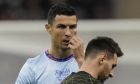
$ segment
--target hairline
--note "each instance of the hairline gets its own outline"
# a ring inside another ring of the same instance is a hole
[[[52,19],[50,23],[48,21],[48,24],[53,25],[53,24],[55,20],[57,15],[62,16],[60,15],[67,16],[75,16],[76,18],[76,22],[78,22],[78,18],[76,14],[72,15],[60,14],[56,14],[53,19]]]

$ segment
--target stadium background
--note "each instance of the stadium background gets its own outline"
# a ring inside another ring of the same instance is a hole
[[[124,56],[120,59],[119,60],[119,64],[117,68],[115,70],[115,77],[106,81],[105,84],[139,84],[140,76],[140,44],[139,46],[140,40],[140,7],[139,5],[140,1],[138,0],[88,0],[87,4],[91,1],[97,1],[95,5],[96,5],[98,10],[94,10],[93,9],[93,14],[89,16],[89,14],[86,10],[85,12],[83,7],[87,7],[87,5],[83,4],[79,5],[76,3],[80,4],[79,0],[75,0],[76,5],[75,6],[74,1],[72,4],[82,11],[78,12],[80,20],[79,20],[78,24],[78,28],[79,34],[83,40],[86,46],[88,42],[91,38],[95,38],[97,36],[108,36],[113,38],[119,43],[122,48],[124,52]],[[15,81],[20,69],[23,65],[27,59],[27,58],[36,56],[37,55],[45,50],[49,47],[50,47],[50,41],[49,36],[45,30],[44,26],[45,26],[47,19],[46,15],[44,15],[48,12],[43,13],[43,15],[37,14],[37,13],[41,10],[47,10],[48,7],[43,7],[47,9],[39,9],[33,11],[29,11],[34,9],[35,3],[33,7],[28,11],[21,7],[21,4],[22,0],[5,0],[0,0],[0,84],[14,84]],[[29,3],[37,1],[38,0],[23,0],[24,1],[28,1],[26,2],[30,5]],[[32,16],[33,13],[37,15],[33,15],[34,17],[28,16],[29,12]],[[53,0],[46,0],[47,1],[53,2],[54,3]],[[46,4],[50,3],[49,2],[45,2]],[[54,1],[58,1],[59,0],[54,0]],[[44,0],[40,0],[40,1],[44,1]],[[95,9],[97,8],[91,7]],[[102,9],[98,9],[98,7],[100,8]]]

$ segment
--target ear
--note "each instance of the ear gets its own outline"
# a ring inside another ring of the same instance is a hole
[[[106,55],[105,54],[101,54],[99,57],[99,65],[100,65],[104,64],[106,57]]]
[[[46,31],[50,34],[51,34],[51,28],[50,24],[46,24],[45,27]]]

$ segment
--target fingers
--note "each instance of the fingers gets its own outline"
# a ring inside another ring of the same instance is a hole
[[[72,49],[75,49],[77,44],[78,44],[78,41],[76,37],[74,36],[70,41],[68,46]]]
[[[76,60],[79,66],[80,67],[83,62],[84,56],[84,45],[81,39],[79,39],[81,38],[77,36],[73,36],[73,37],[70,41],[68,47],[73,50],[73,53]]]
[[[73,37],[70,41],[68,46],[73,49],[77,48],[79,46],[83,45],[83,43],[79,36],[73,36]]]
[[[81,39],[79,39],[81,38],[77,36],[73,36],[73,37],[70,41],[68,47],[72,49],[75,49],[83,45],[83,43]]]

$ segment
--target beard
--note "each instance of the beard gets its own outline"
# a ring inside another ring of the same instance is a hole
[[[99,75],[98,80],[102,83],[100,84],[104,84],[104,82],[110,77],[104,76],[100,77]]]
[[[68,51],[66,50],[70,50],[70,48],[66,47],[65,48],[61,48],[63,52]]]

